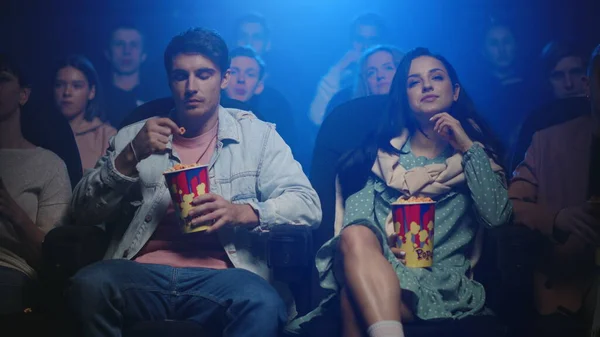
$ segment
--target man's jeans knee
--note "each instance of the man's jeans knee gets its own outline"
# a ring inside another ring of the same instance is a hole
[[[79,322],[84,336],[120,336],[122,328],[137,321],[178,320],[192,320],[202,325],[209,324],[217,324],[225,336],[277,336],[287,321],[286,306],[274,288],[259,276],[248,271],[240,269],[215,270],[202,268],[176,268],[160,265],[142,264],[126,260],[110,260],[96,263],[83,269],[74,276],[67,291],[68,302]]]

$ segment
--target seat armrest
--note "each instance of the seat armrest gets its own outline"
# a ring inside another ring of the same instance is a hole
[[[66,225],[51,230],[46,236],[42,245],[43,259],[43,272],[51,275],[57,273],[63,276],[69,277],[85,266],[102,259],[108,246],[109,239],[105,231],[98,227],[94,226],[78,226]]]
[[[497,264],[501,274],[503,284],[513,286],[521,286],[530,284],[533,276],[533,271],[540,258],[543,248],[543,243],[544,239],[540,233],[520,225],[507,225],[493,230],[492,234],[497,243]]]
[[[312,230],[309,226],[289,225],[279,225],[273,227],[269,233],[268,242],[267,261],[269,268],[306,268],[311,266],[312,256]]]
[[[273,227],[268,234],[267,261],[269,267],[275,280],[286,283],[290,288],[295,299],[296,304],[296,308],[299,314],[305,314],[310,310],[311,294],[311,274],[313,265],[312,228],[307,226],[293,225],[279,225]]]

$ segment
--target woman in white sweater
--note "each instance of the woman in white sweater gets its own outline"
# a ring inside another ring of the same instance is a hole
[[[21,109],[29,98],[30,86],[19,67],[5,55],[0,54],[0,300],[0,314],[5,314],[22,311],[31,304],[31,300],[26,296],[31,294],[31,287],[35,284],[36,274],[35,270],[41,259],[41,247],[45,234],[59,223],[66,212],[71,195],[71,188],[65,164],[58,156],[49,151],[35,146],[25,139],[21,131]]]

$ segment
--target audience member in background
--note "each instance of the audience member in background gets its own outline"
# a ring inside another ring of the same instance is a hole
[[[511,148],[515,141],[519,127],[528,113],[539,104],[539,91],[536,86],[531,84],[531,78],[525,78],[518,65],[519,50],[515,33],[508,25],[498,22],[494,22],[484,30],[482,53],[487,64],[487,69],[480,72],[477,82],[471,85],[473,97],[484,117],[502,142],[505,148]],[[502,158],[503,163],[508,158]]]
[[[362,15],[355,19],[351,27],[351,47],[342,58],[336,64],[332,66],[328,72],[320,81],[317,88],[316,94],[311,103],[309,117],[315,125],[320,125],[324,118],[328,104],[335,94],[342,89],[352,86],[352,81],[355,77],[357,71],[357,64],[362,53],[370,47],[381,43],[386,33],[386,27],[382,18],[378,14],[369,13]]]
[[[271,36],[271,30],[265,17],[257,13],[249,13],[239,18],[234,27],[234,43],[235,47],[251,47],[256,53],[268,66],[263,77],[263,81],[267,84],[264,90],[267,94],[274,86],[295,106],[293,113],[298,114],[300,108],[308,100],[307,96],[313,93],[304,92],[303,88],[308,86],[299,85],[297,81],[288,80],[302,75],[297,72],[300,68],[294,58],[296,55],[282,51],[272,47]]]
[[[517,56],[518,47],[516,37],[513,30],[505,24],[496,22],[491,24],[487,29],[485,33],[483,48],[482,52],[485,59],[488,63],[490,75],[498,81],[502,85],[508,85],[524,81],[517,67]]]
[[[586,74],[587,56],[574,43],[567,41],[552,41],[543,48],[541,59],[543,71],[550,94],[548,102],[537,108],[527,116],[521,127],[517,140],[512,151],[510,168],[511,173],[523,159],[525,152],[530,144],[534,133],[551,126],[556,125],[589,113],[589,101],[587,97],[589,90],[589,80]]]
[[[474,110],[472,102],[462,87],[454,68],[442,57],[420,47],[406,54],[400,64],[390,92],[390,103],[384,113],[385,117],[378,131],[365,146],[349,153],[340,162],[339,181],[345,209],[340,234],[324,245],[316,256],[322,287],[335,292],[321,307],[307,317],[320,313],[320,308],[328,308],[327,302],[336,299],[341,302],[343,336],[361,336],[367,332],[372,337],[404,336],[402,324],[415,320],[458,319],[484,313],[485,293],[483,286],[471,278],[471,253],[481,223],[489,228],[504,225],[510,218],[512,210],[508,197],[504,172],[497,162],[496,144]],[[402,262],[404,253],[394,246],[399,239],[389,218],[392,203],[400,197],[412,197],[431,197],[436,202],[434,260],[432,268],[407,268]]]
[[[232,50],[230,54],[231,61],[230,70],[230,78],[225,93],[227,98],[246,103],[251,110],[262,120],[276,124],[278,132],[286,142],[291,147],[298,160],[301,156],[296,152],[297,140],[297,133],[291,107],[287,100],[276,89],[265,90],[265,82],[266,66],[264,62],[255,52],[251,47],[239,47]],[[222,100],[223,106],[230,107],[226,100]]]
[[[145,48],[145,38],[141,31],[135,26],[123,24],[115,27],[110,33],[107,49],[105,51],[105,56],[110,65],[110,72],[104,86],[105,90],[107,120],[114,128],[120,128],[122,120],[136,107],[149,100],[160,97],[160,95],[154,93],[152,89],[154,85],[142,81],[141,68],[147,58],[147,54]]]
[[[586,74],[587,56],[574,43],[566,41],[554,41],[546,45],[542,52],[541,59],[544,72],[548,79],[554,98],[559,99],[574,97],[585,97],[589,92],[589,80]]]
[[[251,47],[258,55],[262,57],[268,53],[271,49],[270,30],[266,20],[263,16],[257,13],[249,13],[239,18],[236,23],[235,28],[235,45],[238,47]]]
[[[90,61],[81,55],[72,55],[60,62],[55,73],[54,84],[54,99],[58,109],[68,120],[76,140],[82,164],[83,170],[93,168],[97,161],[105,152],[108,147],[110,137],[116,135],[116,129],[104,121],[104,111],[101,86],[95,69]]]
[[[21,122],[21,108],[27,103],[30,93],[30,84],[19,66],[5,55],[0,54],[0,299],[0,314],[22,312],[27,306],[31,306],[35,292],[33,290],[36,277],[36,269],[41,261],[41,246],[46,233],[59,223],[66,212],[71,195],[71,189],[65,164],[58,156],[47,150],[35,146],[23,137]]]
[[[593,197],[600,197],[600,45],[591,58],[588,74],[591,82],[590,94],[592,113],[571,120],[536,132],[522,162],[515,171],[509,191],[510,197],[513,203],[516,223],[527,226],[540,232],[547,237],[548,249],[544,249],[534,279],[536,305],[540,318],[535,336],[590,336],[584,331],[590,328],[596,299],[596,289],[599,285],[594,285],[594,255],[600,241],[600,203],[591,202]]]
[[[67,295],[71,307],[82,327],[81,336],[121,336],[123,325],[138,321],[174,319],[194,321],[217,329],[229,336],[253,336],[276,337],[293,311],[289,291],[281,293],[286,302],[268,282],[271,278],[264,252],[266,248],[258,233],[285,224],[310,226],[319,224],[321,215],[318,197],[285,143],[271,126],[257,119],[249,112],[224,108],[219,105],[220,95],[230,78],[228,50],[224,40],[214,32],[203,29],[192,29],[173,38],[164,52],[164,61],[175,106],[167,117],[144,120],[122,128],[112,140],[106,154],[75,188],[72,209],[75,224],[91,226],[107,222],[107,229],[113,236],[104,260],[81,269],[72,279]],[[183,233],[162,173],[180,163],[209,165],[210,192],[194,198],[188,215],[195,224],[212,223],[205,232]]]
[[[264,78],[266,70],[264,62],[251,47],[239,47],[232,50],[230,54],[231,61],[230,70],[230,80],[225,90],[227,97],[243,102],[249,102],[263,93],[264,88],[265,90]]]
[[[379,45],[368,49],[364,52],[358,62],[358,71],[356,72],[353,86],[343,89],[333,96],[327,107],[326,116],[334,109],[341,104],[355,98],[373,95],[388,95],[397,67],[402,59],[403,53],[394,46]]]

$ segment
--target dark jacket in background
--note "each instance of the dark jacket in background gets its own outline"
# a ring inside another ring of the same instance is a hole
[[[507,84],[503,84],[496,78],[490,75],[481,75],[467,90],[475,103],[477,111],[488,124],[495,136],[501,143],[505,149],[512,149],[517,140],[518,132],[524,120],[531,111],[539,106],[542,101],[542,95],[538,85],[524,79],[516,78]],[[502,164],[507,165],[509,162],[509,156],[507,155],[502,160]],[[507,154],[511,151],[506,151]]]
[[[149,101],[168,95],[168,92],[160,90],[159,88],[154,88],[146,82],[140,82],[140,84],[130,91],[125,91],[113,85],[111,81],[105,81],[103,86],[104,92],[104,98],[106,115],[106,119],[114,128],[119,129],[126,124],[122,124],[126,117],[135,109],[139,106]]]

